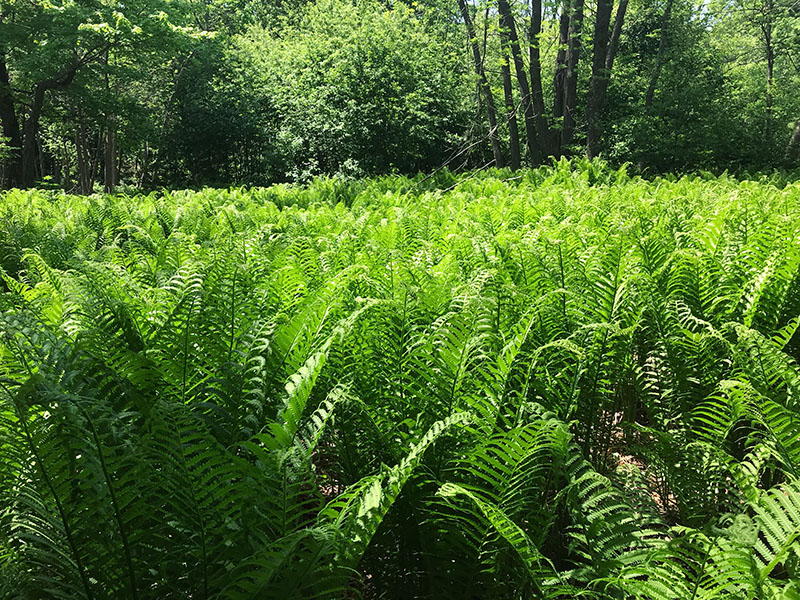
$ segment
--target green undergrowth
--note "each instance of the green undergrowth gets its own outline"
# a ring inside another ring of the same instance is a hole
[[[562,163],[538,170],[353,181],[323,178],[305,186],[80,197],[42,191],[10,191],[0,199],[0,598],[537,598],[758,599],[799,597],[800,475],[800,183],[697,176],[643,180],[595,163]]]

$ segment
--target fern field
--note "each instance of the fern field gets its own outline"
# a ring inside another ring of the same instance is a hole
[[[82,197],[39,191],[10,191],[0,198],[0,597],[11,599],[286,599],[329,598],[767,599],[800,597],[800,184],[691,177],[645,181],[594,163],[563,163],[514,177],[502,170],[457,179],[445,173],[429,179],[318,180],[305,187]]]

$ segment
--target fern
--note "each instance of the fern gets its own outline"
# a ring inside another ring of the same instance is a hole
[[[428,179],[391,176],[355,182],[324,178],[299,186],[80,197],[33,190],[0,195],[0,598],[528,598],[780,598],[798,595],[800,499],[799,273],[797,186],[710,176],[637,179],[597,161],[562,161],[518,174],[491,170],[464,176],[443,171]]]

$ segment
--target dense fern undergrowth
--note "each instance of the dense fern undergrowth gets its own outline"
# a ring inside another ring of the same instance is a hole
[[[563,164],[515,175],[498,170],[456,180],[447,175],[425,181],[391,177],[352,183],[324,179],[302,187],[82,197],[18,190],[0,196],[0,597],[7,598],[255,599],[324,598],[800,598],[800,333],[800,184],[689,177],[644,181],[593,163]]]

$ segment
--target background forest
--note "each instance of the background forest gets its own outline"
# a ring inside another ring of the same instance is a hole
[[[800,4],[795,0],[552,0],[472,2],[465,0],[284,2],[280,0],[53,0],[2,0],[0,7],[0,162],[2,187],[47,185],[85,194],[103,186],[109,192],[120,184],[139,188],[253,185],[306,180],[318,174],[364,175],[429,171],[445,163],[452,168],[548,164],[552,156],[601,156],[613,164],[628,162],[639,172],[730,169],[750,171],[796,164],[800,142]]]

